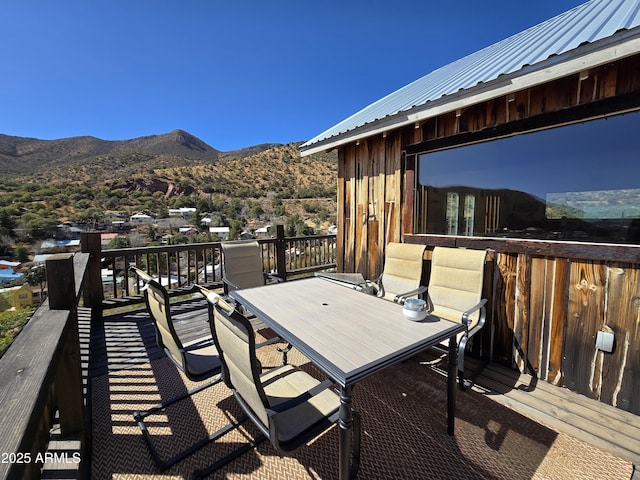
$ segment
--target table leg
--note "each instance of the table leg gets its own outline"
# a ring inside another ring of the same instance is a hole
[[[348,480],[350,477],[351,455],[352,451],[353,421],[351,402],[352,403],[351,393],[352,387],[342,387],[340,393],[340,397],[339,418],[338,422],[339,430],[339,480]]]
[[[456,383],[457,379],[457,357],[458,351],[456,337],[455,335],[449,338],[448,364],[447,387],[447,407],[448,435],[454,435],[455,414],[456,404],[457,387]]]

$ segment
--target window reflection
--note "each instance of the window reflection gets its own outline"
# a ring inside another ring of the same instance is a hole
[[[512,237],[621,243],[640,243],[640,113],[636,112],[573,125],[422,155],[419,160],[416,202],[416,233]]]
[[[453,192],[449,191],[447,194],[447,234],[452,235],[458,235],[458,224],[459,202],[459,197],[458,193]]]

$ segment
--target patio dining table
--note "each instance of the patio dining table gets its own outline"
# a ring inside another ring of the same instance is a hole
[[[463,325],[443,319],[435,320],[430,318],[417,322],[405,318],[400,305],[340,285],[319,277],[310,278],[230,292],[231,297],[246,307],[277,334],[296,348],[340,387],[339,434],[339,479],[344,480],[355,477],[359,453],[352,448],[353,423],[352,400],[352,388],[361,380],[443,341],[449,340],[449,352],[447,402],[448,433],[453,436],[455,415],[457,350],[456,335],[465,329]]]

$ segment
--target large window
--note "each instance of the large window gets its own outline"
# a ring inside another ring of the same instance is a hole
[[[636,112],[453,149],[420,155],[418,169],[418,185],[416,197],[416,233],[572,240],[640,244],[640,113]]]

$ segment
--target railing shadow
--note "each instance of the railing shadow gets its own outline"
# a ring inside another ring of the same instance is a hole
[[[533,478],[547,457],[548,453],[558,436],[556,432],[505,407],[475,391],[458,392],[457,399],[455,436],[446,435],[446,359],[441,366],[423,363],[422,358],[414,357],[396,368],[381,372],[363,385],[377,401],[387,405],[393,405],[393,429],[387,432],[389,436],[402,439],[416,452],[423,452],[430,459],[423,461],[437,478],[502,478],[525,479]],[[373,414],[375,407],[371,411],[363,415],[363,419]]]

